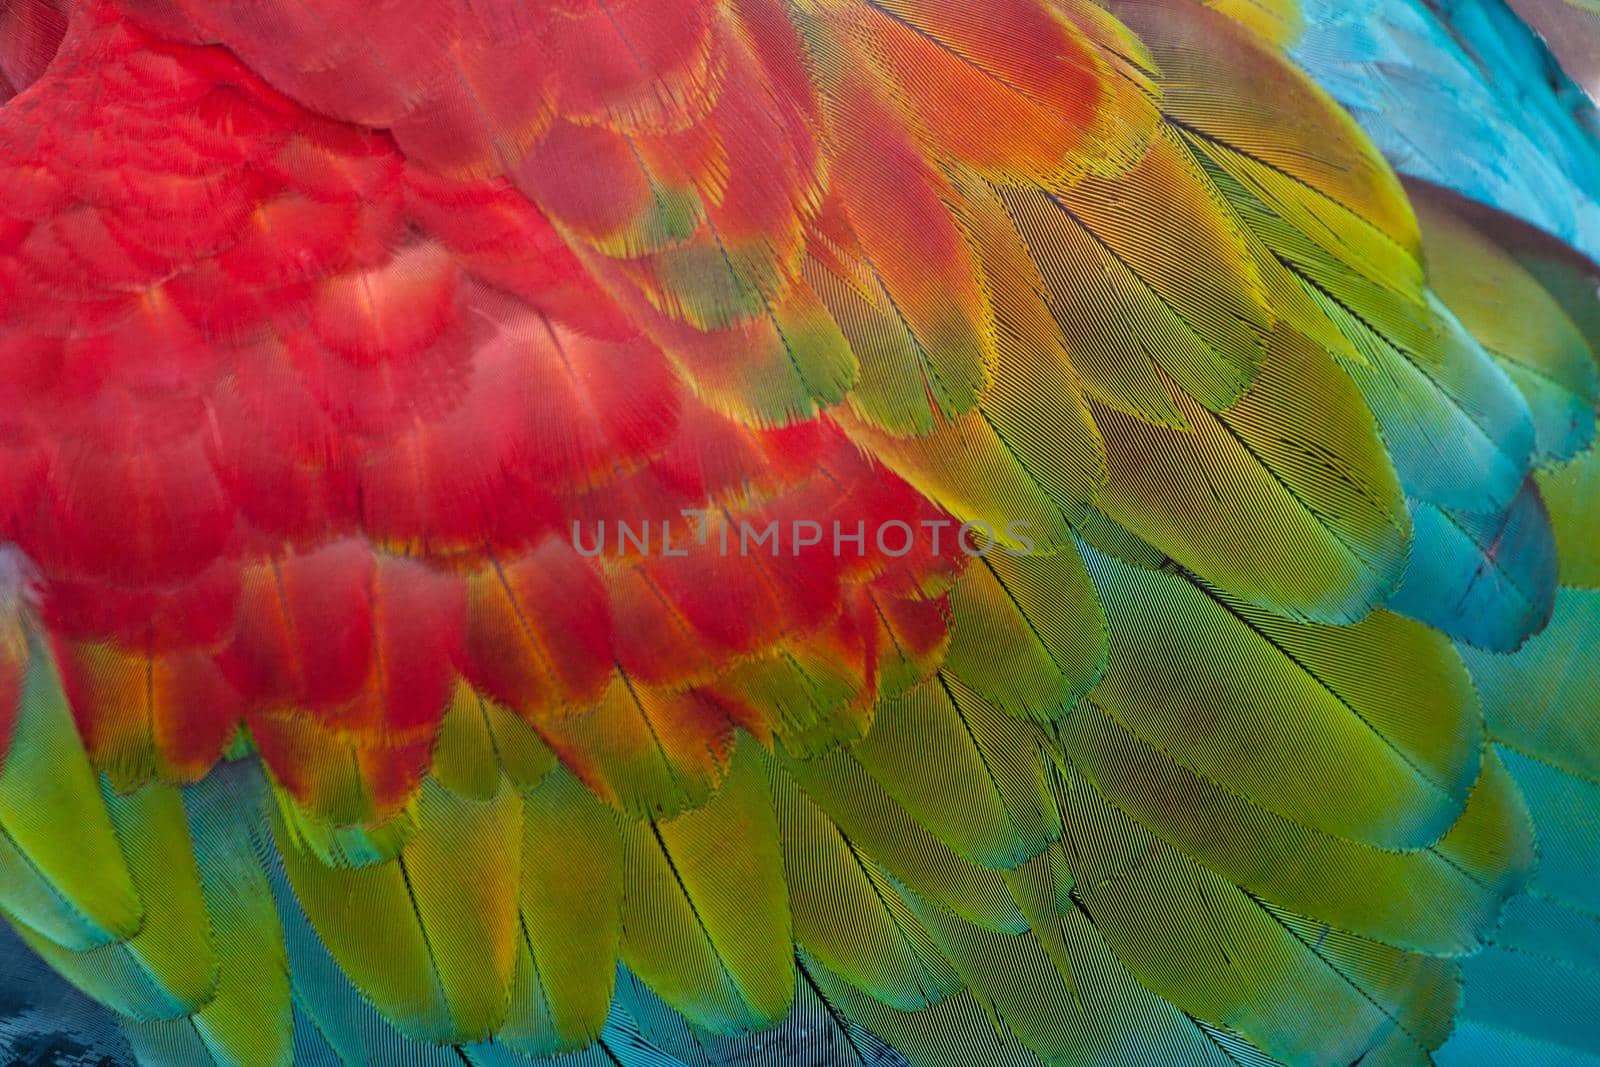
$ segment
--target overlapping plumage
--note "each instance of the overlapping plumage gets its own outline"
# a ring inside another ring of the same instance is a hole
[[[1592,605],[1599,268],[1527,223],[1390,168],[1358,124],[1283,51],[1315,52],[1315,5],[1235,0],[535,0],[29,0],[0,11],[0,913],[54,969],[119,1015],[144,1063],[976,1064],[1419,1064],[1527,1041],[1600,1056],[1600,1041],[1547,1004],[1481,992],[1533,982],[1555,1005],[1588,1003],[1600,946],[1584,881],[1594,767]]]

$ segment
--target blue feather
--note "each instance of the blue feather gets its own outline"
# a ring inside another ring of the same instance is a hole
[[[1303,0],[1307,27],[1292,56],[1356,117],[1399,171],[1434,182],[1535,224],[1592,256],[1600,258],[1600,148],[1593,133],[1596,109],[1569,81],[1541,41],[1499,0]]]

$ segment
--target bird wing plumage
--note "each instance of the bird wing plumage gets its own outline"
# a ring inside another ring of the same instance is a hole
[[[0,124],[0,909],[24,943],[120,1017],[141,1061],[163,1063],[739,1064],[1420,1064],[1519,1040],[1590,1049],[1549,1007],[1593,996],[1586,818],[1599,769],[1583,643],[1594,630],[1594,433],[1600,317],[1584,216],[1553,225],[1539,191],[1567,193],[1595,145],[1560,111],[1565,152],[1449,192],[1425,166],[1404,181],[1303,63],[1365,118],[1404,77],[1387,59],[1403,21],[1349,22],[1281,0],[680,0],[82,0],[8,5]]]

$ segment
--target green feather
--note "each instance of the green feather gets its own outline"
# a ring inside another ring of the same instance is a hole
[[[1360,844],[1309,829],[1259,807],[1196,774],[1144,742],[1091,701],[1085,703],[1061,726],[1060,741],[1065,757],[1107,797],[1161,837],[1260,898],[1294,912],[1313,915],[1335,927],[1421,953],[1456,955],[1472,951],[1492,928],[1504,899],[1525,883],[1532,856],[1526,848],[1498,851],[1495,843],[1516,841],[1527,829],[1525,814],[1504,776],[1491,776],[1479,783],[1460,822],[1433,850],[1397,852]]]
[[[786,774],[778,770],[772,777],[796,945],[864,993],[902,1011],[913,1011],[935,1004],[962,987],[960,981],[878,865],[863,853]]]
[[[1094,412],[1106,441],[1110,478],[1096,505],[1111,518],[1206,580],[1254,603],[1295,617],[1345,623],[1361,618],[1393,590],[1405,566],[1411,529],[1397,479],[1366,405],[1343,371],[1317,345],[1280,328],[1272,337],[1267,362],[1248,395],[1219,415],[1178,398],[1191,427],[1187,432],[1151,425],[1102,407]]]
[[[272,832],[297,899],[330,952],[358,988],[402,1032],[419,1040],[451,1043],[488,1037],[505,1021],[516,951],[516,887],[519,870],[521,798],[508,785],[488,804],[455,797],[435,783],[425,783],[417,804],[417,831],[393,860],[357,869],[333,869],[291,837],[275,811]]]
[[[231,765],[213,772],[205,781],[184,791],[183,797],[198,863],[202,890],[218,959],[218,983],[215,996],[189,1018],[155,1023],[125,1023],[124,1027],[141,1058],[154,1062],[214,1063],[220,1067],[286,1067],[294,1061],[292,1004],[286,951],[271,888],[256,850],[265,847],[266,826],[261,818],[261,782],[253,766]]]
[[[1291,622],[1250,606],[1187,576],[1141,570],[1086,549],[1086,559],[1110,618],[1112,654],[1107,674],[1091,699],[1131,731],[1197,774],[1271,811],[1331,835],[1387,848],[1412,850],[1432,844],[1457,820],[1477,775],[1482,723],[1469,678],[1447,639],[1415,623],[1381,611],[1349,627]]]
[[[564,769],[557,769],[524,800],[522,817],[519,954],[510,1017],[497,1039],[514,1049],[535,1056],[580,1050],[593,1042],[604,1027],[612,997],[621,926],[622,836],[618,816]]]
[[[76,953],[135,936],[144,922],[143,907],[106,808],[99,781],[84,750],[50,653],[30,626],[24,628],[27,663],[15,725],[0,764],[0,908],[13,923]]]
[[[980,866],[953,853],[901,806],[849,751],[836,751],[811,760],[799,760],[779,750],[780,771],[791,776],[852,844],[878,864],[890,876],[966,920],[995,930],[1022,931],[1027,924],[998,872]],[[951,782],[950,803],[960,803],[961,784]]]
[[[104,804],[128,860],[133,882],[146,909],[143,925],[133,937],[83,953],[73,953],[25,930],[20,931],[31,946],[75,984],[123,1015],[146,1021],[181,1019],[200,1010],[218,992],[219,959],[181,796],[174,788],[154,782],[131,794],[119,795],[103,780]]]
[[[1015,555],[998,548],[970,563],[951,592],[952,639],[944,669],[976,694],[1012,714],[1046,721],[1061,714],[1094,686],[1104,670],[1107,639],[1103,612],[1077,552],[1069,545],[1050,554]]]
[[[667,1002],[697,1025],[719,1034],[774,1026],[788,1013],[794,988],[793,945],[776,821],[768,794],[766,761],[747,735],[736,750],[730,771],[719,792],[703,806],[666,821],[632,823],[624,829],[625,870],[622,951],[624,962]]]
[[[857,761],[924,827],[955,853],[989,868],[1012,868],[1039,854],[1060,831],[1046,783],[1036,728],[996,708],[957,679],[941,671],[906,695],[878,705],[871,731],[852,751]],[[937,774],[925,773],[929,765],[940,768]]]

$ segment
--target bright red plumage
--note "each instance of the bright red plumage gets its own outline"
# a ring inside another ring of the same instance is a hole
[[[811,96],[771,42],[712,41],[710,23],[633,4],[618,17],[659,29],[648,53],[625,53],[609,20],[546,8],[533,30],[491,11],[452,47],[482,58],[484,72],[543,70],[544,97],[522,84],[466,102],[430,88],[418,103],[387,64],[430,71],[424,36],[389,33],[336,81],[267,60],[256,50],[315,40],[313,9],[291,10],[271,42],[254,40],[249,4],[193,7],[197,37],[223,36],[267,78],[329,114],[395,126],[393,133],[363,132],[308,111],[223,50],[166,43],[177,15],[107,2],[77,20],[50,84],[14,102],[0,149],[7,295],[13,314],[0,419],[8,449],[34,462],[8,466],[4,536],[39,564],[66,682],[92,752],[124,776],[201,777],[244,722],[276,775],[312,808],[352,821],[394,810],[417,784],[458,678],[538,722],[592,707],[618,679],[664,692],[698,691],[690,717],[771,734],[770,712],[721,682],[731,666],[812,644],[841,661],[862,701],[873,691],[893,617],[923,650],[943,637],[938,558],[822,544],[790,552],[789,523],[917,523],[938,513],[824,423],[790,430],[752,428],[699,401],[639,321],[684,331],[647,305],[667,298],[651,277],[682,250],[611,266],[568,241],[499,171],[506,171],[567,227],[605,247],[638,222],[625,167],[603,197],[581,183],[600,152],[647,160],[644,178],[700,182],[709,166],[731,175],[713,223],[728,242],[801,239],[780,213],[809,212]],[[750,561],[694,544],[698,523],[681,512],[726,507],[711,523],[781,523],[781,555]],[[658,538],[665,520],[688,558],[583,559],[570,544],[625,522]],[[688,130],[666,105],[636,97],[639,63],[681,80],[711,125]],[[773,81],[777,109],[709,83],[735,77]],[[505,46],[549,51],[542,64],[496,65],[490,53]],[[494,102],[546,101],[520,128]],[[351,6],[342,17],[394,24],[389,7]],[[487,147],[477,120],[517,140]],[[549,153],[579,152],[584,166],[554,166]],[[681,359],[718,359],[713,338]],[[774,166],[795,197],[771,197]],[[599,114],[634,133],[584,124]]]

